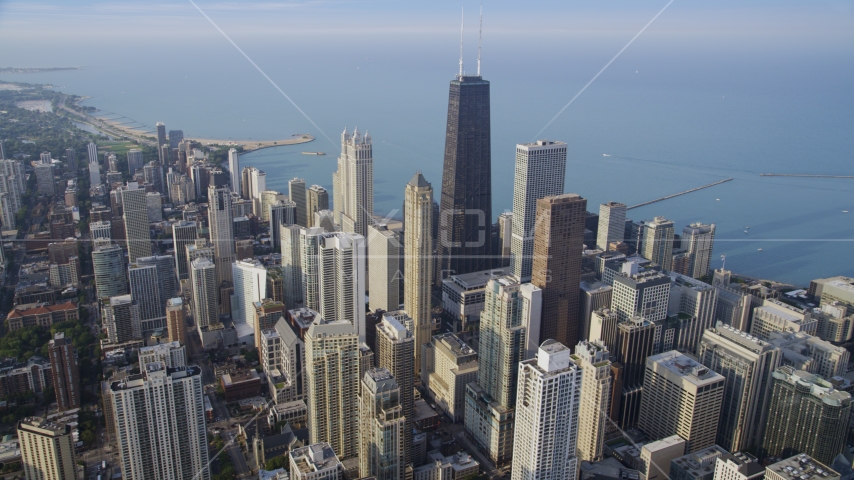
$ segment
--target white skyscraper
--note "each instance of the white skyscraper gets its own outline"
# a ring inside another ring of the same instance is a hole
[[[511,479],[516,480],[527,480],[556,479],[574,480],[577,474],[576,440],[578,435],[579,406],[582,388],[582,370],[571,360],[569,348],[553,340],[546,340],[540,347],[535,359],[527,360],[519,364],[515,434]]]
[[[673,255],[672,255],[674,235],[674,222],[658,215],[652,220],[644,222],[640,253],[645,258],[660,266],[665,270],[671,270]]]
[[[216,267],[212,261],[207,258],[202,257],[196,259],[191,262],[190,274],[193,291],[193,312],[195,319],[195,323],[197,327],[206,326],[218,322],[218,311],[216,273]]]
[[[267,269],[256,259],[245,259],[233,263],[233,276],[234,294],[231,304],[233,313],[232,318],[235,323],[244,323],[248,325],[254,325],[255,309],[252,302],[259,302],[266,298],[266,285]]]
[[[359,422],[359,341],[358,336],[352,325],[347,321],[327,322],[320,320],[310,325],[305,336],[306,374],[308,378],[308,388],[307,397],[309,438],[311,443],[328,442],[343,460],[358,456]]]
[[[626,213],[627,209],[626,205],[618,202],[609,202],[600,205],[596,247],[605,251],[608,251],[609,244],[613,242],[623,242],[625,238]]]
[[[209,206],[208,211],[210,235],[211,242],[214,246],[217,269],[217,279],[219,284],[225,281],[232,281],[232,264],[235,260],[235,247],[233,229],[233,220],[231,204],[231,194],[228,187],[218,187],[211,184],[208,189]]]
[[[111,400],[123,478],[134,480],[186,478],[209,479],[207,440],[203,386],[201,369],[197,366],[168,368],[162,361],[141,366],[142,373],[111,383],[107,393]]]
[[[322,228],[314,227],[316,228],[300,229],[299,251],[304,306],[313,310],[320,311],[320,296],[319,292],[320,266],[320,243],[321,239],[325,234]]]
[[[415,321],[415,370],[420,372],[422,346],[430,341],[432,332],[431,303],[431,284],[433,277],[433,240],[432,236],[433,216],[433,189],[420,172],[416,173],[405,188],[404,211],[405,228],[404,233],[404,283],[403,300],[404,308]]]
[[[78,479],[77,470],[74,431],[70,425],[50,421],[37,417],[27,417],[18,422],[17,429],[21,467],[26,479],[74,480]]]
[[[231,190],[239,195],[242,193],[241,185],[241,174],[239,158],[240,154],[235,148],[230,148],[228,154],[228,167],[231,185]]]
[[[357,234],[340,232],[322,235],[319,239],[318,291],[321,315],[328,321],[345,320],[351,323],[358,333],[360,342],[364,342],[366,333],[365,312],[365,253],[364,236]]]
[[[370,135],[366,132],[363,138],[356,127],[352,136],[345,130],[342,134],[342,150],[338,162],[338,169],[333,175],[333,180],[335,223],[341,225],[344,232],[356,232],[366,238],[367,226],[373,222],[373,169],[372,144]]]
[[[134,262],[138,258],[151,256],[152,250],[149,220],[145,189],[141,188],[137,182],[128,182],[126,187],[121,188],[118,192],[121,198],[129,258],[129,262]]]
[[[89,168],[90,180],[90,187],[94,187],[102,184],[100,173],[100,165],[98,161],[97,145],[93,143],[89,143],[88,146]]]
[[[400,286],[402,279],[400,264],[400,254],[401,246],[399,236],[387,228],[385,224],[368,226],[368,269],[371,274],[368,278],[368,286],[370,310],[374,311],[380,309],[387,311],[397,310],[400,306]]]
[[[294,309],[303,306],[303,290],[300,245],[301,232],[302,228],[296,225],[283,225],[280,229],[280,240],[282,260],[281,273],[283,289],[283,302],[288,310]]]
[[[567,145],[562,142],[539,140],[535,143],[517,144],[514,180],[513,213],[511,245],[511,272],[522,281],[530,281],[533,262],[534,232],[537,204],[537,200],[550,196],[563,194],[566,165]]]

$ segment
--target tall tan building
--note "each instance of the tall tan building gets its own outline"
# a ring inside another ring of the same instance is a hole
[[[307,201],[306,203],[307,215],[306,219],[307,223],[307,227],[312,227],[317,226],[314,221],[316,212],[329,209],[329,198],[328,193],[322,186],[316,185],[312,185],[307,191]]]
[[[186,344],[186,324],[184,318],[184,306],[182,298],[177,297],[167,300],[166,311],[168,336],[170,341],[179,341],[182,345]]]
[[[376,355],[378,367],[389,371],[397,381],[400,391],[399,395],[403,413],[406,418],[406,426],[404,430],[405,460],[405,465],[411,463],[412,425],[415,415],[413,390],[415,370],[414,365],[414,337],[398,320],[386,314],[377,326],[376,337]]]
[[[331,322],[319,321],[309,327],[305,337],[308,410],[308,429],[311,443],[328,443],[342,460],[358,456],[359,377],[359,339],[353,324],[346,320],[340,320]]]
[[[359,468],[361,477],[394,480],[403,478],[406,469],[405,452],[409,444],[405,440],[406,421],[401,403],[402,389],[395,380],[394,376],[386,368],[372,368],[366,372],[361,382],[359,417],[360,424],[359,433]]]
[[[415,367],[417,375],[421,368],[421,346],[430,342],[432,330],[431,307],[431,282],[434,264],[432,235],[433,215],[433,188],[419,172],[407,184],[405,192],[404,211],[404,296],[403,300],[404,308],[415,321]]]
[[[658,216],[651,220],[643,223],[643,234],[641,242],[641,252],[642,256],[661,266],[665,270],[671,270],[672,262],[672,255],[674,235],[674,223],[670,220]]]
[[[572,359],[580,368],[582,373],[581,388],[581,397],[578,412],[578,425],[577,454],[580,461],[596,462],[604,458],[603,450],[605,437],[607,417],[610,407],[611,385],[611,364],[607,347],[603,343],[596,341],[591,342],[582,341],[577,346]]]
[[[564,194],[537,200],[537,215],[535,223],[532,277],[532,283],[543,290],[542,325],[538,344],[548,339],[553,339],[565,345],[576,345],[578,341],[579,322],[580,280],[584,230],[587,200],[576,194]]]
[[[432,342],[422,346],[422,361],[421,380],[434,404],[454,422],[461,422],[464,417],[466,385],[477,381],[478,369],[477,352],[455,335],[449,332],[434,336]]]
[[[21,453],[23,471],[27,479],[62,480],[77,480],[77,469],[73,435],[71,427],[62,423],[55,423],[36,417],[27,417],[18,422],[17,430]]]
[[[691,452],[714,445],[715,442],[726,378],[696,361],[692,356],[673,351],[647,357],[639,420],[639,428],[651,438],[662,438],[677,434],[687,441],[685,452]]]

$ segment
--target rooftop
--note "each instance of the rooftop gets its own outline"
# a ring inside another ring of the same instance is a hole
[[[501,268],[481,271],[458,275],[454,275],[444,281],[448,283],[454,284],[460,287],[464,290],[469,290],[473,289],[484,288],[490,279],[510,274],[510,267],[505,267]]]
[[[290,455],[293,462],[302,473],[309,473],[316,472],[331,468],[335,468],[340,462],[329,443],[318,443],[291,450]]]
[[[673,460],[671,461],[694,478],[705,475],[710,475],[714,473],[716,459],[729,453],[717,444],[709,447],[696,451]]]
[[[765,468],[779,475],[785,479],[794,480],[831,480],[840,478],[840,474],[825,465],[813,459],[808,455],[804,454],[800,454],[770,465]]]
[[[648,357],[648,362],[653,362],[663,367],[685,380],[697,386],[704,386],[710,384],[724,381],[724,377],[698,362],[691,356],[673,350]]]

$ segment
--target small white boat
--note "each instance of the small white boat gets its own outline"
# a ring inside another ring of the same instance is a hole
[[[603,153],[603,156],[608,157],[609,157],[612,155],[606,154]]]
[[[744,230],[745,235],[746,234],[750,232],[748,230]]]
[[[720,198],[717,198],[716,201],[720,201]]]
[[[849,211],[847,210],[843,210],[842,213],[849,213]]]
[[[758,248],[758,251],[762,251],[763,249],[762,248]]]

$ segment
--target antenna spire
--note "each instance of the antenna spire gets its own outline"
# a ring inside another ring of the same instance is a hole
[[[480,10],[480,16],[479,37],[478,50],[477,71],[477,76],[481,76],[481,57],[482,35],[482,3],[481,1]]]
[[[462,7],[461,22],[460,50],[459,69],[459,76],[462,77],[464,73],[463,66],[463,43],[464,21],[464,7]]]

